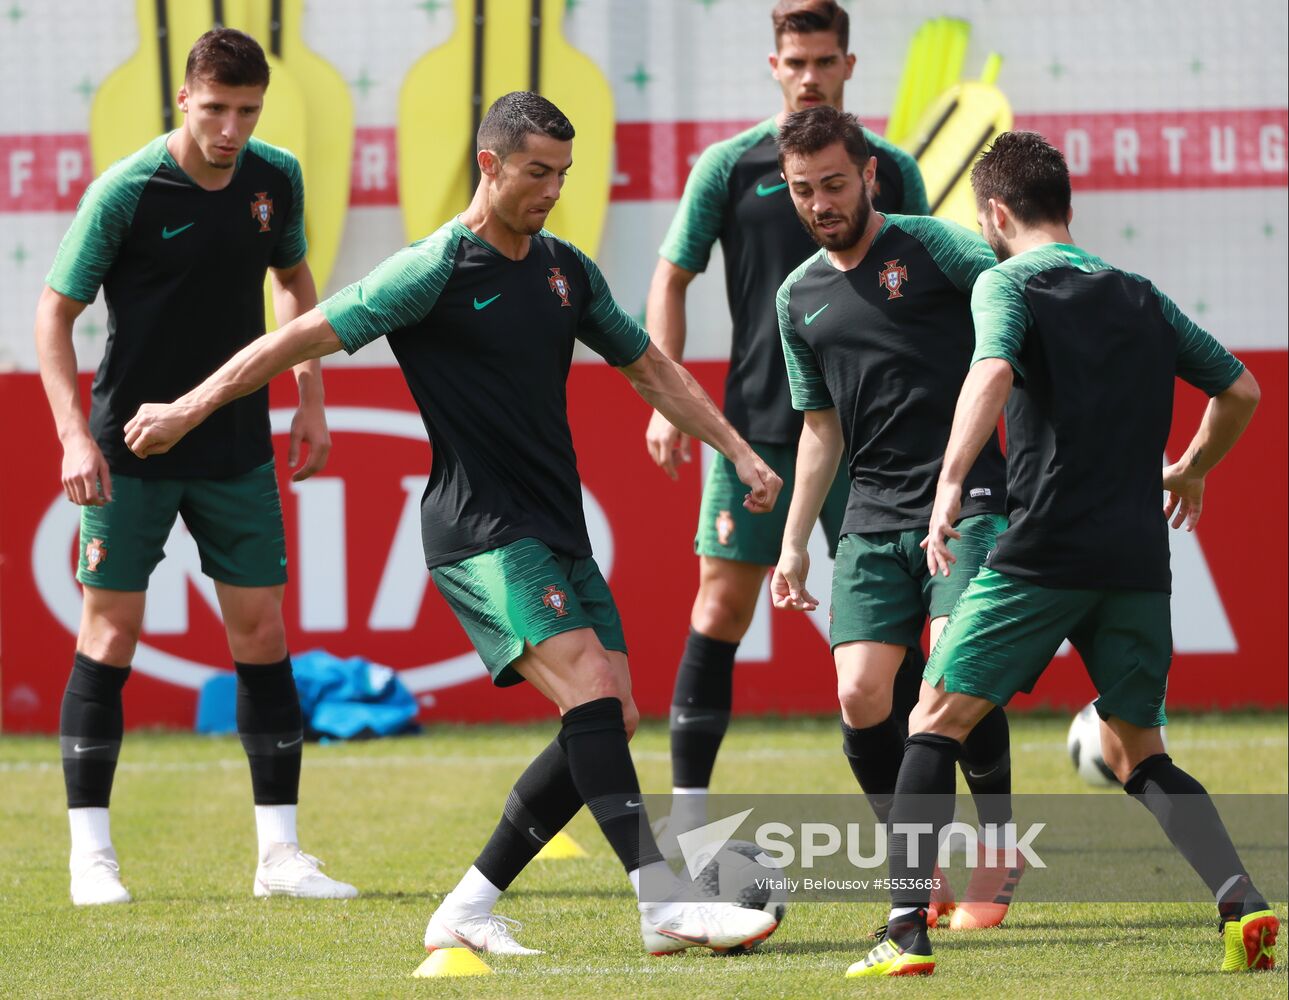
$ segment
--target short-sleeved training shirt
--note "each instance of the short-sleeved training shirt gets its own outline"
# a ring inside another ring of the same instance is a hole
[[[1168,528],[1161,512],[1163,456],[1173,414],[1174,381],[1177,376],[1213,396],[1227,389],[1241,374],[1244,366],[1144,277],[1119,270],[1074,245],[1049,244],[1012,257],[978,279],[971,300],[978,341],[973,361],[997,357],[1011,363],[1016,381],[1006,408],[1008,462],[1009,522],[987,564],[1002,572],[1050,587],[1170,591]]]
[[[777,127],[773,117],[733,137],[708,147],[697,161],[687,181],[682,199],[659,253],[661,257],[691,272],[705,271],[713,245],[719,240],[723,253],[727,295],[733,328],[730,362],[725,388],[724,413],[736,429],[748,440],[773,444],[797,444],[803,418],[793,410],[786,382],[775,307],[775,293],[785,277],[818,248],[800,222],[778,164]],[[926,192],[916,161],[906,152],[865,129],[865,135],[877,162],[878,189],[874,202],[875,209],[913,215],[929,215]]]
[[[113,473],[146,478],[226,478],[244,473],[272,460],[267,387],[218,409],[167,453],[139,460],[125,445],[123,427],[143,402],[168,402],[189,391],[265,330],[263,285],[267,268],[293,267],[306,256],[303,187],[300,165],[289,152],[252,138],[240,153],[232,180],[223,190],[208,191],[196,184],[169,154],[164,134],[106,171],[88,187],[45,282],[60,294],[89,304],[102,286],[108,310],[107,346],[93,383],[90,428]]]
[[[934,218],[890,215],[886,219],[859,265],[845,272],[835,268],[823,249],[796,269],[784,281],[777,296],[778,320],[793,404],[799,410],[837,407],[843,428],[851,488],[842,534],[926,528],[934,502],[936,487],[959,393],[975,346],[970,310],[971,290],[978,277],[997,262],[986,241],[956,223]],[[995,433],[965,478],[961,517],[1005,511],[1005,467]]]
[[[576,339],[586,344],[615,366],[630,365],[646,351],[650,340],[644,330],[615,303],[597,266],[577,249],[544,230],[531,238],[524,260],[509,259],[455,219],[387,259],[366,276],[320,304],[320,309],[349,353],[386,335],[421,413],[432,448],[431,472],[422,503],[422,538],[429,568],[457,561],[526,537],[536,538],[558,554],[579,558],[591,555],[567,410],[566,384]]]

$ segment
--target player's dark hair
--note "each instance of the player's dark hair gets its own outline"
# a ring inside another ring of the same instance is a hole
[[[189,52],[185,72],[185,82],[205,81],[228,86],[269,86],[270,69],[263,49],[255,39],[235,29],[221,27],[210,30],[199,38]]]
[[[1071,202],[1071,188],[1067,164],[1062,153],[1036,132],[1012,131],[1000,134],[971,171],[971,183],[979,206],[983,206],[992,198],[1006,205],[1018,222],[1030,225],[1050,222],[1062,224],[1067,223]]]
[[[826,31],[830,31],[836,34],[842,52],[848,51],[849,37],[849,14],[834,0],[779,0],[771,14],[777,50],[782,36],[787,33],[805,34]]]
[[[790,113],[785,119],[778,132],[777,143],[781,171],[788,155],[811,155],[839,142],[843,145],[850,159],[862,171],[869,161],[871,154],[862,126],[854,115],[826,104]]]
[[[571,141],[575,135],[574,127],[568,119],[553,103],[536,93],[527,91],[517,91],[500,96],[489,108],[478,129],[476,142],[478,151],[490,150],[503,160],[512,153],[523,149],[529,135],[544,135],[560,141]]]

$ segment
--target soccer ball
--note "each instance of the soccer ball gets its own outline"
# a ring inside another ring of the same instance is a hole
[[[1101,787],[1120,786],[1119,782],[1113,771],[1105,761],[1102,753],[1100,720],[1093,703],[1088,703],[1073,719],[1067,735],[1067,749],[1074,767],[1080,776],[1090,785]],[[1166,741],[1166,732],[1161,728],[1161,737]]]
[[[768,867],[755,860],[763,850],[755,844],[731,839],[700,871],[695,882],[705,895],[748,908],[760,910],[769,914],[780,924],[783,920],[787,910],[786,891],[782,884],[784,873],[777,869]]]

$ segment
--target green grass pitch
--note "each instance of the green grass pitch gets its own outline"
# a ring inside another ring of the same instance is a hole
[[[760,955],[725,959],[698,952],[658,960],[644,955],[628,882],[584,810],[569,831],[591,854],[587,860],[535,863],[503,898],[499,912],[524,922],[521,941],[547,952],[536,958],[489,959],[495,975],[471,979],[414,980],[426,920],[489,835],[514,777],[555,731],[554,723],[525,727],[434,727],[421,737],[306,749],[300,814],[304,848],[330,862],[329,873],[360,886],[362,898],[344,903],[251,898],[254,840],[247,768],[237,740],[166,734],[128,735],[114,793],[113,834],[134,904],[76,910],[67,897],[67,832],[56,740],[0,737],[0,992],[11,997],[122,997],[151,996],[566,998],[920,996],[977,997],[1285,997],[1284,942],[1275,973],[1222,977],[1214,911],[1210,905],[1018,904],[1002,930],[956,935],[933,933],[939,967],[930,981],[845,981],[845,967],[866,952],[865,936],[885,917],[880,904],[798,904]],[[735,721],[717,766],[716,791],[854,792],[833,720]],[[1282,715],[1180,717],[1170,728],[1170,751],[1213,792],[1286,792],[1289,721]],[[1065,718],[1016,718],[1012,725],[1016,792],[1086,792],[1064,756]],[[633,745],[645,790],[669,788],[665,724],[645,725]]]

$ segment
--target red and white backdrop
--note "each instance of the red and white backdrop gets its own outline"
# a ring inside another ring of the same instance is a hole
[[[948,12],[972,22],[969,73],[994,49],[1005,56],[1000,83],[1015,107],[1018,127],[1038,128],[1066,150],[1076,183],[1076,238],[1117,264],[1150,276],[1250,364],[1264,387],[1264,403],[1245,441],[1214,475],[1198,534],[1173,536],[1175,663],[1170,702],[1194,707],[1286,704],[1286,336],[1289,209],[1286,12],[1275,2],[1242,3],[1218,19],[1200,2],[1119,4],[1096,0],[1038,17],[1026,0],[914,1],[890,7],[851,4],[859,63],[847,104],[878,127],[890,108],[909,38],[922,20]],[[53,730],[80,611],[73,571],[76,513],[57,488],[60,453],[35,370],[30,323],[45,271],[90,174],[86,123],[94,87],[137,48],[133,0],[20,0],[0,24],[0,122],[0,516],[0,723],[7,732]],[[423,701],[426,719],[520,719],[550,714],[544,703],[524,687],[492,691],[463,634],[429,583],[420,556],[417,503],[430,458],[418,417],[384,344],[327,364],[328,405],[336,447],[323,475],[282,489],[293,577],[285,608],[292,649],[324,648],[394,666]],[[776,110],[776,91],[766,72],[769,0],[679,0],[645,5],[623,0],[569,2],[565,34],[597,63],[613,87],[617,122],[615,175],[600,261],[620,302],[639,313],[656,251],[693,158],[702,146]],[[675,485],[657,472],[643,451],[644,407],[614,370],[579,355],[570,383],[570,406],[593,542],[627,624],[637,694],[646,713],[664,713],[697,578],[691,543],[699,491],[698,461]],[[394,136],[399,86],[412,62],[453,31],[451,3],[309,1],[303,30],[308,43],[350,80],[357,121],[350,209],[329,292],[354,279],[403,242]],[[230,667],[210,585],[200,574],[192,541],[178,527],[150,588],[145,632],[127,698],[129,724],[191,725],[197,689],[215,671]],[[823,618],[771,611],[765,600],[740,654],[739,708],[751,712],[828,711],[835,703]],[[718,257],[690,294],[688,357],[703,383],[718,394],[730,338]],[[1075,706],[1091,694],[1074,655],[1064,653],[1025,704]],[[100,299],[77,324],[76,345],[85,385],[101,354],[106,316]],[[1181,386],[1170,453],[1183,447],[1205,401]],[[289,385],[274,385],[274,427],[285,428],[293,398]],[[827,563],[817,558],[813,585],[826,593]]]

